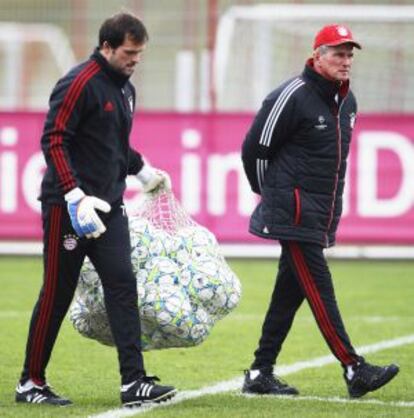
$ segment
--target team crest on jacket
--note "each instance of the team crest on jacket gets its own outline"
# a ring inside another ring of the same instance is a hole
[[[351,129],[353,129],[355,124],[356,116],[356,115],[353,111],[352,114],[351,112],[349,116],[350,118],[350,125]]]
[[[324,116],[320,115],[318,118],[318,124],[314,126],[315,128],[319,130],[323,130],[327,128],[327,123],[326,125]]]
[[[75,235],[71,234],[66,234],[68,235],[64,235],[63,247],[68,251],[72,251],[73,250],[77,247],[79,238]]]

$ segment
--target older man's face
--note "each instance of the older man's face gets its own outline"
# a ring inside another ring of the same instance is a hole
[[[335,47],[327,47],[327,50],[319,49],[314,52],[314,66],[318,73],[319,73],[328,80],[337,81],[345,81],[349,79],[354,56],[353,51],[353,44],[343,44]]]

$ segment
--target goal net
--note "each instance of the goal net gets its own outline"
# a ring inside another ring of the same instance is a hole
[[[323,25],[331,23],[341,23],[350,27],[356,40],[362,44],[362,51],[356,50],[352,74],[352,87],[358,98],[359,110],[365,112],[414,112],[414,6],[331,5],[266,5],[232,7],[221,17],[218,27],[214,60],[214,81],[217,109],[221,110],[238,111],[242,110],[251,111],[257,109],[264,97],[284,80],[301,72],[307,58],[311,56],[313,40],[316,33]]]

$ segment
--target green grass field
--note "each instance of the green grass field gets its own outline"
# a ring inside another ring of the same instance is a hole
[[[82,337],[73,329],[69,320],[64,322],[48,371],[48,379],[57,391],[71,399],[75,405],[64,409],[35,405],[15,405],[14,390],[21,368],[30,314],[39,290],[41,275],[41,258],[18,258],[0,257],[0,417],[84,417],[104,412],[119,407],[119,377],[115,350]],[[414,343],[378,351],[365,356],[368,360],[378,364],[397,362],[401,367],[401,373],[390,385],[366,396],[360,402],[348,402],[340,366],[336,363],[317,368],[309,368],[284,376],[285,380],[299,388],[301,396],[296,399],[269,397],[246,397],[235,391],[200,397],[144,412],[147,417],[248,417],[296,417],[316,418],[325,417],[414,417]],[[232,260],[230,264],[242,281],[243,295],[239,307],[215,326],[210,337],[199,347],[148,352],[145,356],[147,371],[160,377],[164,383],[175,385],[180,391],[195,390],[241,376],[243,370],[250,365],[273,284],[277,261]],[[385,262],[331,261],[337,295],[347,329],[355,346],[363,346],[414,334],[414,262]],[[279,365],[288,365],[330,354],[306,305],[299,312],[278,362]]]

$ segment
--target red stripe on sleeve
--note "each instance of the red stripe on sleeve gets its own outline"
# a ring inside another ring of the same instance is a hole
[[[50,154],[61,182],[65,191],[69,191],[76,186],[76,182],[71,170],[70,165],[62,149],[63,137],[62,132],[65,130],[67,122],[85,85],[100,69],[99,65],[94,60],[84,68],[76,77],[71,84],[67,92],[59,109],[56,117],[54,130],[56,134],[51,135],[50,140]]]

